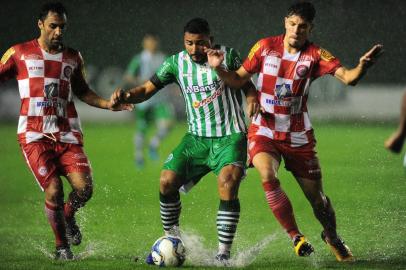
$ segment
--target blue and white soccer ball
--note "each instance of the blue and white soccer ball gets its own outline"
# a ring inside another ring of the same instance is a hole
[[[151,252],[152,258],[155,265],[162,266],[175,267],[180,266],[184,263],[185,259],[185,248],[183,243],[181,239],[176,237],[170,236],[161,237],[153,244]]]

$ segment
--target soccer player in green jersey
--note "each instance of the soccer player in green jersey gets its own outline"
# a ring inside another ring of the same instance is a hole
[[[259,108],[254,85],[249,81],[244,85],[242,90],[228,87],[208,64],[205,49],[214,47],[223,51],[225,56],[224,66],[230,70],[237,70],[241,65],[241,60],[238,54],[234,49],[223,46],[212,46],[213,39],[210,34],[209,23],[205,20],[198,17],[189,21],[184,28],[184,40],[185,50],[169,57],[161,66],[153,77],[145,83],[126,92],[119,89],[115,91],[111,97],[113,103],[140,103],[150,98],[166,85],[172,83],[178,84],[185,100],[188,126],[188,131],[178,146],[174,149],[165,162],[160,177],[160,210],[164,233],[179,235],[179,218],[181,210],[181,204],[179,190],[186,192],[205,175],[212,171],[217,175],[220,201],[217,217],[217,223],[219,246],[216,258],[225,264],[230,257],[230,250],[239,220],[240,212],[240,203],[238,197],[239,184],[245,174],[246,152],[246,129],[244,111],[242,107],[242,92],[246,94],[247,106],[247,112],[250,117],[258,113]]]

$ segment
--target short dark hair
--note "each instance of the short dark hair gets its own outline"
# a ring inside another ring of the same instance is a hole
[[[66,8],[64,7],[62,3],[58,2],[47,2],[49,3],[45,3],[41,8],[39,15],[39,20],[44,21],[46,18],[49,12],[53,12],[56,13],[61,16],[65,15],[66,16],[68,15],[67,12]]]
[[[210,29],[209,24],[206,19],[200,18],[193,18],[195,19],[191,19],[184,27],[184,33],[189,32],[189,33],[198,34],[203,34],[210,35]]]
[[[299,16],[305,20],[310,23],[312,23],[315,17],[316,13],[315,7],[314,6],[311,2],[303,1],[298,1],[289,7],[287,13],[287,17],[294,15],[295,15]]]

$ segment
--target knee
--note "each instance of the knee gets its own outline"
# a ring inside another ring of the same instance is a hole
[[[64,194],[63,190],[62,183],[60,183],[60,180],[51,180],[51,181],[48,187],[44,190],[45,192],[45,198],[47,202],[53,205],[59,206],[63,206],[64,200]]]
[[[91,179],[87,179],[89,180],[83,182],[82,184],[75,188],[75,191],[78,198],[82,203],[89,201],[92,196],[93,192],[93,186],[92,181]]]
[[[276,172],[270,168],[264,168],[260,170],[259,170],[262,180],[262,182],[266,183],[264,182],[272,183],[279,186],[279,181],[277,177]]]
[[[180,187],[178,184],[174,175],[167,173],[162,173],[160,177],[160,192],[164,195],[168,195],[178,191],[178,190]]]
[[[226,174],[220,175],[218,179],[219,181],[219,187],[222,189],[234,189],[240,184],[241,178],[242,176],[238,174],[228,173]]]

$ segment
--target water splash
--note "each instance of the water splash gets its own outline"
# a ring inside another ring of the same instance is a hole
[[[197,266],[219,266],[224,267],[225,265],[216,260],[215,257],[217,250],[205,248],[202,243],[204,242],[202,237],[194,233],[182,231],[181,236],[187,250],[186,254],[187,262],[192,265]],[[261,240],[252,246],[244,248],[242,251],[237,251],[236,255],[234,256],[228,261],[227,266],[232,267],[244,267],[250,265],[267,245],[272,241],[276,239],[276,234],[265,236],[262,240]]]

